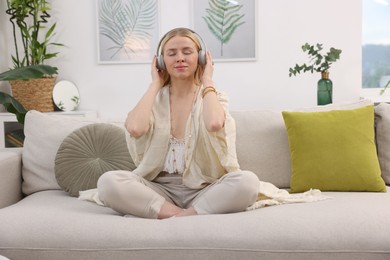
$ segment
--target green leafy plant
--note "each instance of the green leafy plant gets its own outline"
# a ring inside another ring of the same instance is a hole
[[[21,80],[25,80],[41,78],[45,76],[46,75],[50,75],[57,74],[57,68],[55,67],[50,66],[46,65],[34,65],[27,67],[23,67],[9,70],[0,74],[0,81]]]
[[[50,7],[49,3],[45,0],[7,0],[7,7],[6,14],[10,16],[9,20],[12,25],[12,31],[15,53],[11,57],[13,64],[13,68],[1,74],[0,80],[25,80],[56,75],[58,68],[43,64],[47,60],[56,57],[58,52],[53,53],[48,51],[48,47],[52,45],[63,46],[63,44],[50,42],[55,34],[54,31],[56,26],[55,22],[47,31],[45,25],[48,23]]]
[[[322,54],[323,46],[322,44],[311,45],[306,42],[302,47],[303,52],[307,52],[310,60],[308,65],[304,63],[304,64],[300,65],[296,64],[295,67],[289,68],[289,76],[295,76],[303,72],[325,72],[329,70],[332,64],[338,60],[342,51],[338,49],[331,47],[329,51],[325,54]]]
[[[56,23],[52,24],[49,28],[45,28],[48,23],[50,7],[49,2],[45,0],[7,0],[7,5],[6,14],[10,16],[9,20],[12,25],[12,33],[15,51],[11,57],[14,67],[0,74],[0,81],[23,80],[35,79],[54,76],[59,70],[55,67],[44,64],[46,60],[56,57],[59,52],[49,52],[48,47],[53,45],[56,46],[63,46],[63,44],[52,42],[52,38],[55,34]],[[0,103],[5,107],[7,111],[16,115],[19,122],[24,124],[24,118],[26,110],[15,98],[3,92],[0,92]]]
[[[220,41],[221,47],[221,56],[223,56],[223,45],[228,43],[233,35],[237,28],[245,23],[243,20],[245,14],[239,14],[239,12],[243,6],[242,4],[237,4],[232,1],[224,0],[209,0],[209,8],[206,9],[207,15],[202,17],[206,23],[211,33]]]
[[[135,53],[146,46],[150,45],[151,35],[149,31],[153,29],[155,25],[155,18],[157,14],[157,7],[156,0],[135,0],[131,1],[109,0],[103,0],[101,3],[99,15],[99,20],[101,24],[100,30],[100,34],[108,38],[113,44],[113,46],[107,49],[113,51],[111,58],[115,57],[120,51],[124,51],[130,57],[129,53]]]
[[[26,66],[43,64],[47,60],[57,56],[59,52],[48,52],[48,47],[52,45],[63,46],[63,44],[51,42],[52,38],[55,34],[56,23],[54,23],[47,31],[45,25],[48,23],[50,7],[49,3],[45,0],[7,0],[7,8],[6,12],[10,17],[9,19],[12,25],[14,43],[15,51],[15,55],[12,55],[12,60],[15,68],[26,67]]]
[[[27,112],[27,111],[23,106],[22,104],[21,104],[14,98],[8,94],[3,92],[0,92],[0,104],[2,104],[8,112],[15,114],[17,119],[19,123],[24,124],[25,116]]]

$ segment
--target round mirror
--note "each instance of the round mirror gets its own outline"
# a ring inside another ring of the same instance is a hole
[[[79,92],[77,88],[73,83],[69,81],[64,80],[56,83],[53,90],[53,100],[58,109],[64,111],[72,111],[76,109],[79,104],[80,100]]]

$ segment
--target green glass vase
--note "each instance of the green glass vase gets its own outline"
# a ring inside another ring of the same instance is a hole
[[[323,71],[325,72],[321,72],[321,79],[318,81],[317,86],[317,105],[322,105],[331,104],[332,102],[332,93],[333,89],[332,82],[329,78],[329,72],[327,71]]]

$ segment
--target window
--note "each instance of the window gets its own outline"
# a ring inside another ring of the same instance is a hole
[[[390,17],[390,0],[362,0],[363,13],[362,44],[362,80],[363,88],[377,88],[384,87],[390,79],[390,23],[389,25]]]

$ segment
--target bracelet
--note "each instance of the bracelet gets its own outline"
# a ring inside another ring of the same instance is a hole
[[[207,93],[212,92],[217,93],[215,88],[213,86],[209,86],[205,88],[204,89],[202,93],[202,98],[204,98]]]
[[[204,88],[202,94],[207,90],[210,89],[216,90],[215,87],[211,86],[208,86]]]
[[[212,92],[216,93],[216,90],[213,88],[208,88],[207,90],[203,91],[202,96],[203,99],[206,95],[207,94],[210,92]]]

